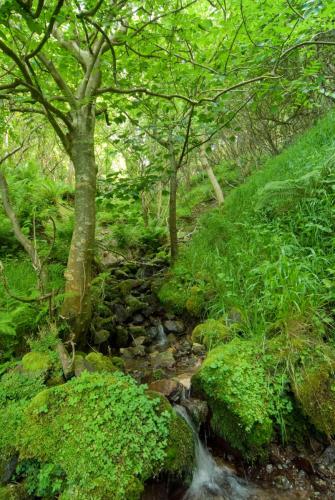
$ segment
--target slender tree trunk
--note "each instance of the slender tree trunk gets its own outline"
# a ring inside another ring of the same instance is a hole
[[[28,239],[23,233],[16,215],[12,207],[9,195],[9,190],[7,181],[4,174],[0,169],[0,191],[4,209],[7,216],[11,223],[12,228],[15,236],[26,252],[29,256],[31,260],[33,266],[37,274],[39,283],[39,287],[43,292],[46,282],[46,275],[43,271],[43,267],[38,255],[35,242]]]
[[[170,184],[169,207],[169,224],[170,246],[171,263],[174,263],[176,261],[178,254],[178,242],[177,219],[177,191],[178,183],[177,179],[178,167],[175,157],[172,144],[170,143],[169,147],[171,172],[170,177]]]
[[[209,162],[208,159],[205,149],[205,145],[203,144],[200,148],[200,158],[202,165],[203,168],[205,168],[207,174],[213,188],[218,205],[220,205],[224,203],[224,195],[221,187]]]
[[[85,335],[89,327],[91,316],[91,310],[90,289],[92,277],[92,264],[94,252],[96,211],[95,206],[97,169],[95,159],[94,146],[95,111],[93,105],[86,105],[73,113],[73,129],[70,139],[70,154],[75,170],[75,201],[74,228],[65,276],[66,280],[66,295],[63,305],[62,314],[69,322],[72,329],[74,341],[81,346],[85,343]]]

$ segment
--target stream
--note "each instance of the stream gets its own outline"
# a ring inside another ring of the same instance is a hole
[[[185,485],[181,477],[159,477],[146,484],[142,500],[267,500],[314,499],[335,500],[335,446],[311,436],[311,443],[303,447],[283,446],[277,441],[270,446],[267,463],[251,465],[242,460],[226,442],[211,433],[209,425],[210,413],[206,402],[195,398],[192,392],[191,381],[206,355],[205,347],[192,342],[190,334],[196,323],[194,318],[187,316],[181,317],[163,307],[155,293],[164,266],[140,265],[118,262],[109,267],[110,277],[104,295],[104,301],[95,312],[92,333],[92,342],[103,354],[121,356],[125,371],[140,383],[147,383],[149,389],[163,394],[192,429],[194,440],[196,461],[190,483]],[[208,446],[203,443],[193,422],[193,416],[201,425],[201,437],[204,431],[208,431]]]

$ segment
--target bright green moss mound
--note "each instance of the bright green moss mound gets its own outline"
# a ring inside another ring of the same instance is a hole
[[[113,372],[117,370],[116,366],[114,366],[113,361],[109,358],[100,353],[94,352],[92,352],[87,355],[85,359],[86,359],[95,371],[108,372]]]
[[[235,448],[242,452],[245,457],[251,459],[263,456],[266,452],[266,447],[271,441],[274,435],[274,426],[280,414],[290,413],[292,407],[285,391],[285,386],[281,385],[276,378],[271,376],[271,371],[268,365],[268,359],[263,354],[257,342],[244,340],[236,338],[229,343],[215,348],[210,352],[199,370],[192,380],[193,387],[205,396],[210,406],[212,413],[211,426],[216,433],[225,439]]]
[[[22,366],[26,372],[45,372],[52,368],[52,360],[48,353],[44,352],[39,352],[33,351],[26,354],[22,359]]]
[[[211,349],[215,347],[220,344],[224,343],[231,339],[232,334],[228,326],[223,321],[211,319],[208,320],[200,324],[195,327],[192,333],[192,341],[198,343],[204,344],[207,349]]]
[[[17,439],[18,429],[22,420],[24,409],[32,398],[44,387],[41,378],[37,377],[28,377],[16,371],[12,371],[2,376],[0,383],[0,479],[5,477],[8,478],[7,470],[8,464],[12,457],[17,454]]]
[[[160,472],[166,460],[171,425],[174,421],[170,405],[160,410],[161,402],[159,398],[148,398],[145,393],[145,386],[138,386],[135,381],[119,372],[110,373],[91,373],[85,372],[78,378],[73,379],[66,384],[43,391],[33,399],[27,410],[25,420],[20,432],[20,446],[21,458],[36,459],[41,463],[48,463],[61,468],[66,476],[65,488],[62,498],[99,499],[110,498],[117,499],[139,499],[144,481]]]

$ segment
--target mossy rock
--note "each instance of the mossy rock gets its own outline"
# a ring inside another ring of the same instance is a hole
[[[100,353],[95,352],[91,352],[86,356],[85,360],[88,364],[88,367],[86,363],[86,365],[89,371],[103,372],[109,372],[111,373],[117,370],[117,368],[113,363],[111,359],[104,355]]]
[[[135,279],[124,279],[119,285],[119,289],[123,297],[125,297],[130,293],[132,289],[139,287],[144,281],[145,280]]]
[[[124,361],[121,357],[115,356],[112,357],[112,362],[114,366],[120,370],[124,371],[125,367],[125,365]]]
[[[225,343],[230,340],[231,340],[232,334],[229,328],[223,321],[212,319],[208,319],[208,320],[200,324],[195,327],[192,333],[192,342],[202,344],[209,350],[215,347],[220,344]]]
[[[45,352],[41,352],[33,351],[26,354],[22,359],[22,365],[23,369],[26,374],[34,374],[32,375],[43,373],[47,373],[52,367],[53,361],[50,355]]]
[[[191,287],[191,292],[185,303],[185,307],[188,312],[194,316],[200,316],[203,311],[205,308],[205,295],[203,291],[199,287],[195,286]]]
[[[177,418],[168,402],[157,395],[150,397],[146,394],[146,386],[140,386],[131,378],[119,372],[111,373],[93,373],[83,372],[80,377],[72,379],[61,386],[50,388],[38,394],[27,407],[18,436],[19,449],[21,459],[36,460],[41,464],[50,464],[55,467],[61,467],[66,475],[60,497],[64,500],[75,498],[82,500],[112,498],[116,500],[139,500],[145,481],[156,476],[165,468],[177,473],[189,464],[193,455],[193,448],[186,448],[191,441],[190,430]]]
[[[335,352],[331,352],[332,358],[328,357],[316,357],[310,356],[309,362],[305,364],[295,374],[292,385],[297,401],[300,403],[302,411],[308,418],[315,428],[330,437],[335,435]]]
[[[239,339],[234,339],[230,343],[214,348],[209,354],[199,370],[192,378],[192,386],[194,390],[200,392],[205,396],[212,412],[211,426],[215,432],[229,442],[234,448],[239,450],[247,458],[254,458],[263,456],[267,445],[271,442],[273,435],[273,422],[271,418],[271,410],[267,374],[261,362],[257,360],[259,354],[255,343]]]
[[[171,415],[170,426],[170,431],[166,448],[166,457],[163,466],[164,471],[165,471],[172,475],[181,477],[190,475],[193,469],[195,457],[194,441],[193,432],[184,420],[174,411],[166,397],[160,393],[150,390],[149,389],[146,393],[149,398],[159,400],[159,405],[157,409],[160,414],[167,412]]]
[[[147,303],[142,301],[136,297],[129,295],[126,299],[125,304],[126,302],[128,314],[133,314],[140,311],[140,310],[145,309],[148,305]]]
[[[7,484],[9,485],[0,487],[0,500],[25,500],[31,498],[26,491],[24,485],[22,484]]]

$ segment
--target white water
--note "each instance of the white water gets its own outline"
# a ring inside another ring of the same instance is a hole
[[[159,323],[156,328],[157,328],[157,340],[156,345],[163,347],[165,347],[166,346],[168,342],[167,335],[166,335],[162,324],[160,323]]]
[[[183,499],[184,500],[244,500],[252,497],[254,492],[252,486],[246,481],[236,476],[228,467],[222,466],[218,466],[207,448],[202,443],[192,421],[185,408],[179,405],[174,405],[175,411],[185,420],[192,430],[194,436],[195,448],[195,457],[196,461],[191,484]]]

